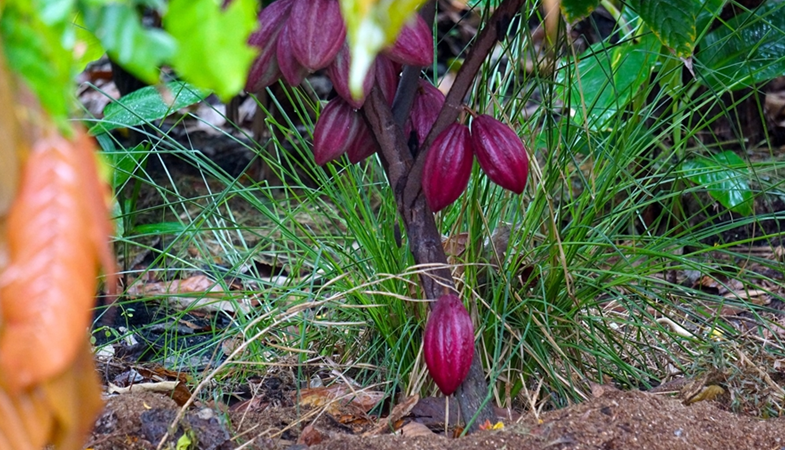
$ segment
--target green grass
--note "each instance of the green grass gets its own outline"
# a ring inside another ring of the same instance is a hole
[[[569,108],[591,111],[592,105],[570,103],[575,52],[566,51],[555,63],[561,77],[549,76],[547,69],[525,74],[517,61],[532,57],[530,28],[524,23],[515,38],[504,44],[503,58],[488,61],[471,95],[471,109],[490,112],[518,130],[532,156],[529,183],[523,195],[515,196],[488,182],[476,167],[466,195],[438,215],[437,222],[445,236],[468,235],[465,253],[454,255],[456,280],[476,326],[481,355],[496,401],[551,409],[590,397],[590,382],[612,382],[623,387],[648,388],[675,374],[693,375],[714,367],[728,372],[731,379],[745,370],[738,352],[761,365],[784,354],[780,336],[774,331],[761,343],[767,307],[753,304],[744,295],[724,296],[681,280],[686,273],[699,274],[727,287],[740,279],[747,289],[766,289],[774,300],[782,300],[771,274],[781,274],[781,262],[747,250],[752,239],[718,240],[714,237],[737,228],[784,220],[785,211],[732,218],[686,177],[678,162],[716,148],[770,148],[770,143],[724,142],[712,138],[714,121],[724,117],[734,124],[733,108],[755,95],[755,90],[737,93],[733,104],[690,81],[672,98],[657,86],[672,73],[665,71],[644,82],[599,130],[570,120]],[[394,237],[398,211],[377,157],[355,167],[339,162],[318,169],[310,158],[282,157],[283,150],[308,156],[311,137],[297,122],[313,130],[313,102],[303,87],[285,90],[285,98],[274,98],[266,113],[269,141],[252,144],[234,137],[237,146],[246,146],[283,181],[283,185],[230,176],[204,155],[167,137],[153,137],[148,161],[164,154],[198,170],[187,180],[197,187],[184,190],[177,170],[165,168],[163,180],[139,166],[119,192],[131,206],[121,217],[129,224],[179,223],[179,232],[150,236],[122,229],[115,246],[124,263],[149,250],[155,262],[147,268],[128,268],[129,279],[176,279],[204,272],[228,292],[227,277],[235,277],[243,287],[228,296],[238,313],[216,313],[227,327],[209,334],[196,349],[163,344],[153,359],[170,361],[176,368],[204,370],[191,364],[193,354],[224,361],[219,345],[231,337],[248,346],[214,375],[226,383],[276,367],[292,367],[300,381],[318,373],[335,379],[337,372],[366,386],[377,384],[389,392],[434,394],[438,391],[426,375],[419,345],[427,313],[406,238],[399,248]],[[750,164],[747,176],[759,202],[782,191],[782,162],[772,158]],[[487,243],[503,224],[511,224],[511,234],[500,269],[495,266]],[[735,319],[719,314],[722,307],[738,307],[762,325],[741,332]],[[278,279],[263,276],[261,258],[272,267],[284,266],[290,276]],[[295,105],[295,115],[272,114],[284,101]],[[760,411],[777,414],[777,403],[762,397]],[[187,318],[188,309],[158,319],[160,324]],[[755,235],[754,243],[778,242],[779,233]],[[770,270],[767,276],[748,270],[751,266]],[[661,212],[646,223],[648,207]],[[165,340],[183,338],[172,331],[163,334]],[[250,299],[255,304],[243,312],[241,305]],[[218,396],[225,384],[219,383],[212,394]],[[690,333],[685,334],[668,323],[678,324]],[[149,295],[146,301],[166,296]]]

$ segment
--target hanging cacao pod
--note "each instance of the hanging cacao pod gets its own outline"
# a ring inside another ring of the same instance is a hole
[[[422,144],[433,126],[445,102],[445,96],[441,91],[426,80],[420,79],[417,91],[412,106],[409,117],[405,123],[404,128],[404,133],[408,140],[413,130],[416,134],[418,146]]]
[[[338,158],[345,153],[358,131],[362,119],[354,109],[340,97],[336,97],[325,106],[317,120],[313,136],[313,150],[315,161],[320,166]]]
[[[349,144],[347,150],[347,155],[350,163],[355,164],[368,158],[379,150],[378,144],[364,120],[360,117],[359,124],[357,132]]]
[[[395,63],[385,56],[380,54],[378,55],[375,63],[376,69],[376,73],[375,77],[376,83],[383,94],[387,103],[391,106],[395,97],[399,81],[400,70]]]
[[[250,36],[248,43],[258,48],[260,52],[251,65],[245,89],[250,92],[258,92],[277,81],[281,75],[276,55],[278,38],[289,17],[292,5],[294,0],[278,0],[263,9],[258,15],[259,29]]]
[[[349,87],[349,72],[351,60],[350,50],[347,43],[344,44],[333,62],[327,69],[327,74],[332,82],[337,94],[356,109],[360,109],[373,86],[376,78],[376,74],[375,61],[371,66],[363,82],[363,96],[359,99],[354,99],[351,94]]]
[[[474,331],[472,321],[461,300],[455,294],[448,294],[439,298],[432,309],[426,325],[424,337],[424,356],[429,373],[441,391],[446,395],[452,394],[459,386],[467,376],[474,356]]]
[[[433,64],[434,48],[433,39],[431,28],[419,14],[415,14],[415,18],[413,22],[405,24],[394,44],[382,52],[392,60],[407,65],[422,67]]]
[[[437,212],[454,202],[465,190],[471,175],[473,156],[472,142],[468,126],[454,122],[439,134],[430,147],[424,163],[422,178],[423,193],[429,206],[433,212]]]
[[[309,72],[294,56],[291,47],[290,28],[287,24],[279,35],[278,39],[276,55],[280,71],[287,83],[291,86],[298,86],[305,78]]]
[[[327,67],[334,59],[344,43],[346,35],[346,28],[341,14],[338,0],[295,0],[287,24],[290,28],[289,33],[293,54],[304,67],[311,71],[315,71]]]
[[[522,193],[526,186],[529,164],[527,153],[522,141],[514,131],[503,123],[488,115],[479,115],[473,118],[471,126],[471,133],[474,150],[481,167],[490,180],[502,187],[518,194]]]

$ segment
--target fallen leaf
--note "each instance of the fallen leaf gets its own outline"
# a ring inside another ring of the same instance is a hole
[[[297,444],[305,445],[309,447],[315,445],[322,443],[325,439],[324,434],[314,428],[313,424],[308,424],[302,431],[297,441]]]
[[[412,421],[404,425],[400,430],[401,434],[406,437],[427,436],[434,436],[435,434],[432,430],[425,425],[418,422]]]
[[[725,393],[724,389],[717,385],[704,386],[699,393],[684,401],[684,403],[688,405],[693,404],[700,401],[710,401],[714,400],[721,395]]]
[[[301,390],[300,403],[301,406],[320,407],[328,406],[328,412],[336,416],[342,415],[341,406],[343,405],[352,404],[365,414],[369,411],[387,396],[384,392],[359,389],[355,390],[350,389],[347,385],[341,384],[334,384],[328,387],[321,387]]]
[[[363,436],[371,436],[381,434],[388,431],[392,428],[394,428],[394,424],[409,414],[419,401],[419,395],[415,394],[395,406],[388,417],[380,420],[376,427],[369,431],[363,434]]]

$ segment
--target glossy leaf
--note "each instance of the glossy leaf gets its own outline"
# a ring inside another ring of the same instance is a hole
[[[184,79],[203,88],[213,90],[220,99],[227,100],[243,88],[248,72],[256,53],[247,43],[249,37],[257,25],[255,0],[234,0],[225,9],[221,9],[221,4],[212,0],[172,0],[163,19],[163,26],[178,43],[178,48],[171,60],[174,69]]]
[[[166,83],[164,92],[171,103],[164,100],[158,87],[150,86],[137,90],[107,105],[104,110],[104,118],[90,129],[90,134],[95,134],[109,131],[113,129],[125,127],[132,127],[162,119],[177,110],[199,102],[208,95],[191,85],[181,82]]]
[[[748,166],[737,154],[731,151],[725,151],[709,158],[701,157],[686,161],[682,164],[682,168],[689,180],[698,185],[705,186],[711,196],[721,204],[730,210],[743,215],[750,215],[753,211],[753,193],[749,185],[746,171]]]
[[[702,7],[702,2],[698,0],[630,0],[629,4],[638,14],[664,45],[674,50],[678,57],[691,57],[697,38],[697,32],[696,23],[698,14]]]
[[[700,50],[695,57],[698,78],[705,84],[717,91],[733,90],[750,87],[757,83],[763,83],[785,74],[785,8],[785,2],[770,2],[751,12],[739,14],[707,34],[701,42]]]
[[[613,46],[606,46],[602,43],[595,45],[580,56],[577,68],[578,76],[565,70],[559,74],[560,86],[570,82],[572,86],[560,87],[564,95],[569,95],[569,102],[573,121],[577,124],[582,124],[585,119],[591,129],[598,130],[606,129],[610,120],[619,112],[624,110],[630,100],[638,91],[655,67],[658,55],[657,51],[660,47],[659,40],[649,35],[640,38],[637,42],[632,40]],[[569,81],[566,79],[569,72]]]

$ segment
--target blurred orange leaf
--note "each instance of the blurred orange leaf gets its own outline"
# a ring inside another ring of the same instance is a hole
[[[78,350],[85,341],[85,332],[91,320],[90,310],[94,302],[98,261],[112,274],[113,260],[108,247],[108,239],[111,227],[104,202],[106,187],[98,180],[93,146],[86,136],[81,135],[75,143],[51,132],[34,144],[22,171],[20,188],[6,220],[9,264],[0,276],[0,309],[3,313],[3,325],[0,334],[0,372],[3,384],[12,391],[29,387],[62,372],[75,358]]]

